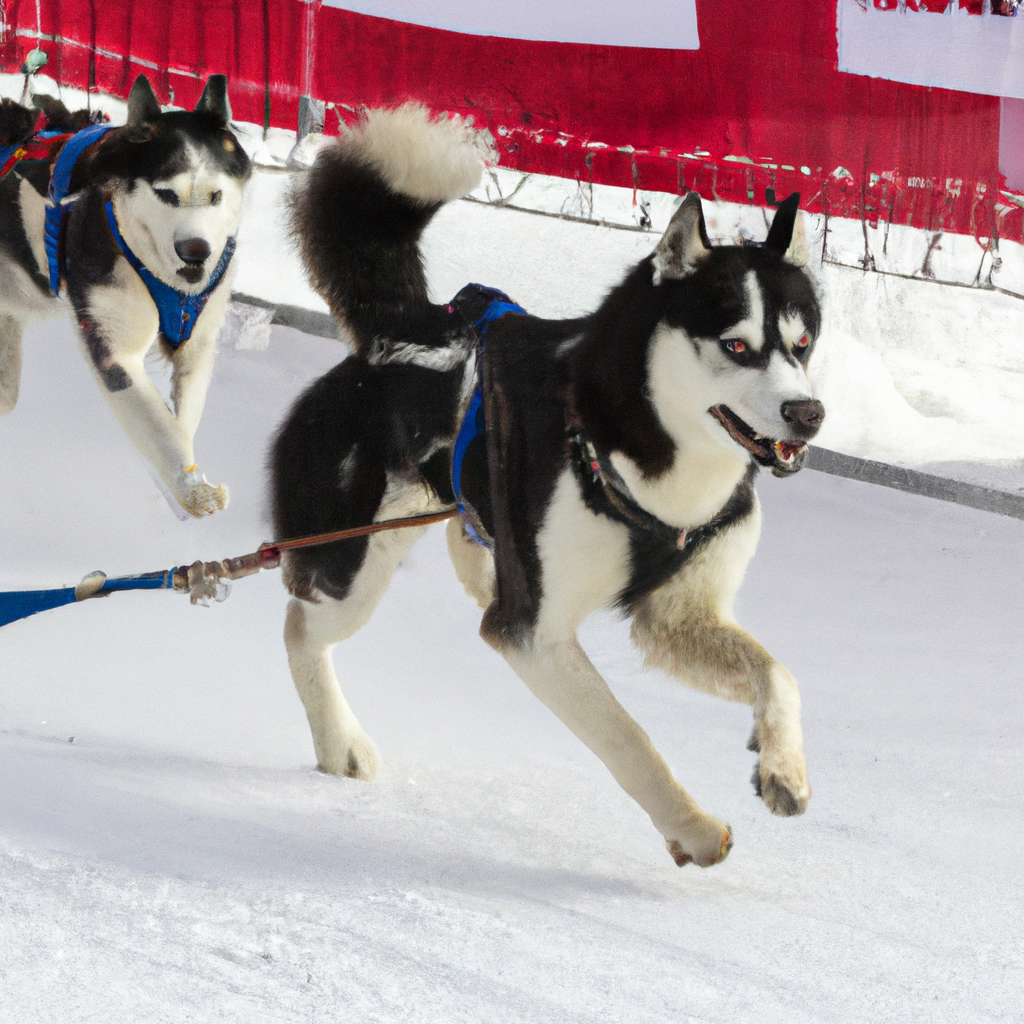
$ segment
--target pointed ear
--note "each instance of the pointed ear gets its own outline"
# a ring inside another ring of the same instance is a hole
[[[139,125],[157,120],[161,113],[160,105],[151,85],[145,75],[140,74],[134,83],[128,97],[127,126]]]
[[[798,233],[802,243],[804,239],[802,218],[799,218],[798,212],[800,193],[793,193],[779,205],[764,244],[766,248],[788,259],[790,250]],[[806,246],[803,252],[806,258]]]
[[[687,276],[711,252],[703,215],[700,196],[694,191],[690,191],[672,217],[654,253],[653,262],[654,269],[653,282],[657,287],[665,279],[677,279]]]
[[[210,114],[226,127],[231,118],[231,110],[228,99],[227,88],[227,78],[223,75],[218,74],[212,76],[208,79],[202,95],[193,111]]]

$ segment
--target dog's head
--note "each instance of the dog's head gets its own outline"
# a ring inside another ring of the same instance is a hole
[[[816,435],[824,418],[825,408],[814,397],[806,368],[820,331],[821,315],[813,284],[805,269],[807,258],[796,193],[780,205],[763,246],[710,246],[699,196],[691,191],[682,202],[650,260],[652,285],[664,295],[663,315],[651,343],[648,360],[650,399],[669,435],[684,436],[696,423],[724,446],[744,451],[780,476],[800,469],[806,456],[806,443]]]
[[[229,239],[237,232],[241,211],[243,187],[251,171],[251,163],[231,129],[226,77],[211,75],[194,110],[162,112],[149,81],[140,74],[129,95],[126,126],[107,135],[89,157],[86,173],[91,183],[99,184],[112,195],[119,228],[131,248],[156,277],[179,290],[197,293],[207,285]]]

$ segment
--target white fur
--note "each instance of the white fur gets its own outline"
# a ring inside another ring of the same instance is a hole
[[[558,481],[537,539],[538,552],[544,568],[544,601],[537,621],[536,634],[539,641],[564,639],[575,635],[576,629],[591,612],[610,603],[628,582],[629,560],[628,533],[622,525],[604,516],[594,515],[583,502],[572,470],[565,470]],[[571,581],[571,585],[565,586],[562,581]]]
[[[473,130],[468,122],[456,116],[434,118],[426,108],[416,103],[409,103],[394,109],[374,109],[367,111],[360,123],[338,142],[379,171],[389,186],[395,191],[426,203],[440,203],[460,198],[478,186],[483,172],[484,161],[493,158],[483,133]]]
[[[752,351],[760,351],[764,343],[764,303],[755,271],[749,269],[744,279],[744,289],[747,300],[745,317],[726,332],[729,339],[739,339],[746,343]]]
[[[642,480],[636,470],[620,467],[621,456],[613,456],[613,462],[632,487],[634,481],[640,490],[661,491],[675,479],[674,498],[659,500],[667,515],[672,501],[685,501],[687,475],[680,465],[692,453],[706,453],[708,470],[712,473],[705,496],[722,494],[715,481],[729,476],[725,462],[717,462],[713,453],[705,444],[706,438],[731,452],[736,466],[748,463],[747,453],[707,411],[715,405],[724,404],[758,432],[776,440],[792,439],[792,425],[781,416],[783,402],[813,398],[813,390],[804,365],[787,353],[773,351],[766,369],[739,366],[721,351],[717,339],[691,339],[680,329],[660,326],[652,342],[648,364],[652,402],[665,428],[678,446],[677,463],[666,478],[649,483]],[[778,322],[790,346],[806,330],[799,317],[789,314]],[[671,516],[664,520],[675,525],[695,525],[681,522]],[[638,495],[638,500],[660,517],[664,517]],[[710,467],[721,466],[717,473]],[[659,501],[654,493],[650,500]]]
[[[466,345],[421,345],[410,342],[393,343],[381,338],[372,344],[366,358],[371,365],[395,364],[410,364],[440,372],[447,372],[466,363]]]
[[[140,179],[131,190],[123,187],[114,192],[113,205],[118,227],[129,246],[152,273],[171,287],[195,295],[205,289],[229,239],[238,233],[243,193],[238,181],[218,171],[204,160],[199,152],[189,146],[189,168],[169,180],[154,182],[152,186]],[[186,281],[178,272],[187,265],[176,255],[174,243],[199,237],[209,244],[211,252],[202,269],[202,276],[195,282]],[[157,189],[173,192],[181,204],[174,208],[158,198]],[[221,199],[215,204],[210,200],[219,194]]]

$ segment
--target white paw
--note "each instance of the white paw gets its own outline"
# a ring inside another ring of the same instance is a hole
[[[228,490],[224,484],[213,486],[197,470],[183,474],[184,491],[179,501],[185,511],[195,518],[201,518],[225,508],[228,503]]]
[[[709,815],[699,813],[688,817],[686,824],[673,834],[665,837],[666,846],[678,867],[694,862],[700,867],[708,867],[723,861],[731,850],[733,843],[731,828]]]
[[[372,781],[378,772],[381,762],[381,757],[374,743],[365,733],[350,742],[347,748],[334,752],[329,756],[319,757],[317,768],[325,773],[353,778],[368,782]]]
[[[757,794],[774,814],[782,816],[792,816],[804,813],[811,795],[811,790],[807,776],[806,762],[802,751],[775,748],[766,744],[761,746],[760,755],[751,780]]]

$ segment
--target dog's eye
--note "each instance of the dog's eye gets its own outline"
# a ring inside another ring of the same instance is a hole
[[[728,351],[734,354],[740,354],[746,351],[747,347],[746,343],[739,339],[723,339],[722,342],[723,347]]]
[[[223,192],[218,190],[210,194],[210,204],[214,206],[219,205],[222,199]]]
[[[800,349],[806,349],[810,343],[811,339],[809,333],[803,333],[796,344],[796,347]]]
[[[178,195],[173,191],[169,189],[154,189],[155,195],[164,203],[172,207],[177,207],[181,204]]]

